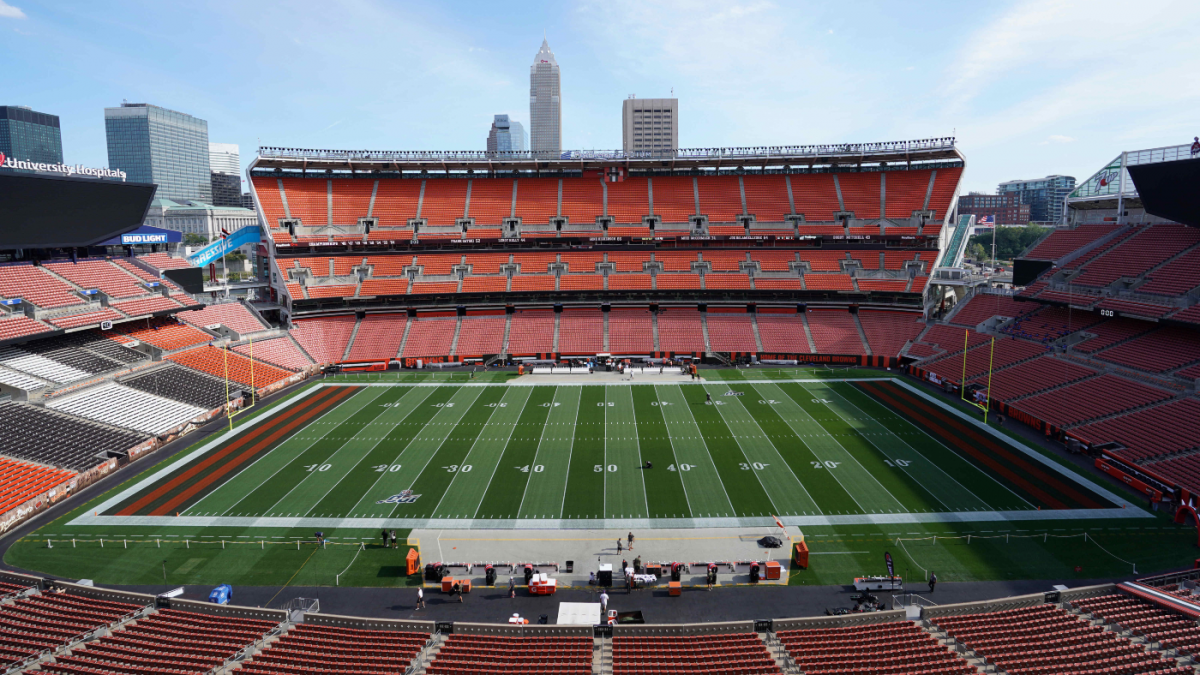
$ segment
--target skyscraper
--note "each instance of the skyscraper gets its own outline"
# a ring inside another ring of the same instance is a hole
[[[216,206],[231,207],[242,207],[241,199],[242,193],[240,171],[240,153],[238,144],[216,143],[209,142],[209,155],[212,189],[212,204]]]
[[[156,197],[174,200],[195,200],[207,203],[212,201],[208,132],[207,121],[186,114],[143,103],[123,103],[121,107],[105,109],[105,117],[109,167],[127,172],[129,181],[154,183],[159,186]]]
[[[54,164],[61,164],[63,159],[59,116],[37,112],[25,106],[0,106],[0,153],[15,160]],[[15,169],[0,169],[4,171],[19,171]]]
[[[535,57],[530,76],[530,96],[531,150],[544,156],[556,157],[561,153],[562,145],[560,71],[554,55],[545,39],[541,48]]]
[[[505,152],[522,152],[526,150],[526,136],[523,126],[518,122],[510,120],[507,114],[495,115],[487,141],[487,149],[488,153]]]
[[[623,101],[623,150],[627,152],[638,151],[669,151],[679,148],[678,125],[678,99],[643,99],[629,98]]]

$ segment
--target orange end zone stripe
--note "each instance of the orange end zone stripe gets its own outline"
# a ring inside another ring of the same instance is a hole
[[[334,388],[327,388],[299,405],[294,407],[283,414],[253,429],[248,433],[203,460],[142,497],[132,504],[118,511],[116,515],[134,515],[139,511],[176,488],[181,484],[223,458],[232,452],[266,433],[295,415],[302,413],[306,408],[305,403],[311,405],[329,398],[334,392]]]

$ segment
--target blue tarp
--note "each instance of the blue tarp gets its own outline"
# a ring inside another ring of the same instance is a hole
[[[126,245],[180,243],[182,239],[182,233],[177,231],[169,230],[147,226],[142,226],[136,229],[100,243],[96,246],[113,246]]]

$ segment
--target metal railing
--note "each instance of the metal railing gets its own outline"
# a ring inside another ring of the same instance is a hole
[[[552,161],[597,160],[607,161],[677,159],[773,159],[858,156],[865,155],[906,155],[913,152],[946,151],[955,149],[955,137],[938,138],[885,142],[834,144],[670,149],[662,151],[572,150],[559,152],[531,151],[490,152],[486,151],[400,151],[309,149],[263,146],[258,149],[259,159],[393,162],[468,161],[482,162],[536,160]]]

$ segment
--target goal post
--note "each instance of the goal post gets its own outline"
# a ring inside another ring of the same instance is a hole
[[[960,388],[960,399],[982,410],[984,417],[984,423],[986,424],[989,411],[988,398],[990,398],[994,361],[995,336],[992,336],[990,344],[989,363],[987,371],[988,376],[987,383],[987,397],[983,404],[971,399],[967,399],[965,393],[967,388],[966,367],[968,347],[969,343],[970,329],[964,329],[964,348],[962,356],[962,372]]]
[[[229,344],[227,343],[223,346],[224,368],[224,372],[226,387],[226,404],[228,421],[230,430],[233,430],[233,421],[236,416],[244,413],[255,406],[257,403],[257,391],[255,385],[253,349],[253,339],[249,339],[249,346],[250,374],[250,392],[251,400],[250,405],[246,405],[235,411],[229,400],[231,385],[231,380],[229,376]]]

